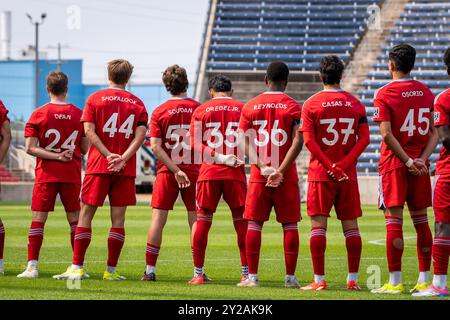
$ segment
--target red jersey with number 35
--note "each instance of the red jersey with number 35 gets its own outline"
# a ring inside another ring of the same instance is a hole
[[[342,90],[324,90],[310,97],[304,104],[302,111],[302,119],[299,131],[304,132],[314,132],[315,136],[316,142],[327,157],[334,163],[341,161],[346,155],[350,153],[357,141],[358,133],[359,129],[363,126],[368,127],[368,122],[365,108],[358,99],[349,93]],[[311,154],[308,176],[308,181],[332,181],[327,172],[327,169]],[[356,162],[345,171],[350,180],[357,180]]]
[[[181,170],[187,174],[198,175],[199,169],[199,165],[194,164],[194,154],[190,144],[190,138],[189,133],[192,116],[194,112],[200,103],[190,98],[171,98],[156,108],[151,115],[149,137],[158,138],[162,140],[162,148]],[[157,161],[157,172],[164,172],[169,173],[171,172],[161,161]]]
[[[436,97],[434,108],[434,123],[436,127],[441,126],[450,126],[450,89],[448,89]],[[443,145],[437,162],[436,173],[438,175],[450,175],[450,152]]]
[[[390,122],[393,135],[397,139],[404,150],[412,159],[419,158],[429,139],[430,118],[433,107],[434,97],[431,91],[421,82],[409,78],[400,80],[393,81],[381,88],[375,93],[374,102],[375,110],[373,120],[376,122]],[[404,164],[384,142],[381,143],[381,155],[379,163],[379,169],[380,175],[404,166]]]
[[[265,164],[276,168],[280,166],[292,144],[293,131],[299,125],[301,116],[301,107],[299,103],[285,93],[279,92],[265,92],[249,101],[243,108],[239,126],[239,130],[246,132],[247,136],[251,137],[250,144],[255,146],[259,157]],[[256,165],[252,165],[251,169],[250,182],[267,182],[267,180],[261,173],[259,169]],[[284,181],[298,181],[298,177],[295,163],[294,161],[284,175]]]
[[[200,139],[199,143],[210,150],[223,154],[233,154],[238,156],[238,146],[237,133],[241,112],[244,104],[240,101],[227,97],[218,97],[210,100],[196,109],[193,115],[191,125],[191,141],[198,142],[194,139]],[[245,169],[243,165],[237,168],[227,166],[222,164],[215,164],[207,155],[203,155],[202,148],[198,149],[201,154],[203,162],[200,168],[198,181],[211,180],[234,180],[246,182]]]
[[[107,149],[112,153],[122,155],[128,148],[134,137],[135,131],[138,126],[147,126],[148,118],[148,114],[142,101],[130,92],[117,88],[109,88],[92,94],[87,100],[81,121],[95,124],[96,133]],[[104,156],[95,147],[91,145],[88,156],[86,174],[110,174],[136,177],[136,155],[133,155],[126,164],[125,168],[120,173],[111,173],[108,169],[108,162]]]
[[[80,121],[82,113],[82,110],[71,104],[63,103],[49,103],[33,111],[31,116],[25,127],[25,137],[37,137],[40,147],[53,152],[61,152],[65,150],[73,150],[73,159],[68,162],[64,162],[52,160],[48,160],[37,157],[35,171],[35,183],[61,182],[81,184],[81,139],[84,135],[83,126]]]

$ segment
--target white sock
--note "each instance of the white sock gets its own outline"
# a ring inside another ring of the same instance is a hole
[[[31,260],[27,262],[29,263],[28,264],[27,267],[30,268],[37,268],[38,264],[38,260]]]
[[[429,281],[430,272],[428,271],[424,272],[420,272],[419,275],[418,280],[418,284],[428,283]]]
[[[195,267],[194,268],[194,276],[203,275],[204,273],[204,267],[199,268]]]
[[[389,283],[395,286],[399,285],[402,281],[402,275],[400,271],[396,271],[398,272],[390,272],[389,275]]]
[[[76,265],[72,264],[71,268],[75,270],[79,270],[83,268],[83,266]]]
[[[3,259],[0,259],[0,269],[3,269]]]
[[[107,266],[107,272],[111,273],[115,273],[116,271],[116,267],[113,267]]]
[[[316,283],[320,283],[320,282],[325,280],[325,275],[314,275],[314,282]]]
[[[347,280],[347,282],[353,281],[357,282],[358,280],[358,273],[348,273]]]
[[[295,275],[286,275],[285,278],[286,281],[290,281],[295,279]]]
[[[441,290],[445,289],[445,288],[447,285],[447,275],[434,275],[433,280],[433,285],[437,288]]]
[[[253,280],[258,281],[258,275],[256,274],[249,274],[248,276],[250,280]]]
[[[156,271],[156,270],[155,266],[147,265],[146,268],[146,272],[147,276],[148,274],[155,273]]]

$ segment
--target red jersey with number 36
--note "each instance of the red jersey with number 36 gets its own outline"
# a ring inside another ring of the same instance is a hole
[[[198,142],[194,139],[200,139],[199,143],[210,150],[223,154],[233,154],[238,156],[238,146],[237,133],[241,112],[244,104],[240,101],[227,97],[217,97],[206,102],[196,109],[193,115],[191,123],[191,141]],[[201,166],[198,181],[211,180],[234,180],[246,182],[244,165],[236,168],[220,164],[216,164],[206,155],[204,155],[200,147],[199,152],[202,157],[203,162]]]
[[[63,103],[49,103],[33,111],[31,116],[25,127],[25,137],[37,137],[40,147],[53,152],[61,152],[65,150],[73,150],[73,159],[68,162],[64,162],[44,159],[37,157],[35,171],[35,183],[61,182],[81,184],[81,139],[84,135],[83,126],[80,121],[82,113],[82,110],[71,104]]]
[[[198,175],[199,169],[199,165],[194,163],[194,154],[190,144],[190,138],[189,134],[192,115],[200,103],[190,98],[171,98],[156,108],[151,115],[149,137],[158,138],[162,140],[162,148],[181,170],[187,174]],[[169,173],[171,172],[161,161],[157,161],[157,172],[164,172]]]
[[[429,139],[430,117],[433,110],[434,97],[431,91],[421,82],[409,78],[400,80],[393,81],[381,88],[375,93],[374,102],[375,110],[373,120],[376,122],[390,122],[393,135],[397,139],[404,150],[412,159],[419,158]],[[383,141],[381,147],[381,155],[379,163],[379,169],[380,175],[404,166],[404,163],[387,146]]]
[[[324,90],[309,98],[303,105],[302,114],[302,119],[299,131],[304,132],[314,132],[315,136],[316,142],[327,157],[334,163],[341,161],[348,154],[349,154],[357,142],[358,132],[362,126],[368,127],[368,122],[365,108],[359,100],[349,93],[342,90]],[[332,181],[327,172],[327,169],[311,154],[308,176],[308,181]],[[356,162],[345,171],[350,180],[357,180]]]
[[[142,101],[130,92],[117,88],[109,88],[97,92],[91,95],[87,100],[81,121],[95,124],[96,133],[107,149],[112,153],[122,155],[128,148],[134,137],[135,131],[138,126],[147,126],[148,118],[148,114]],[[88,156],[86,174],[110,174],[136,177],[136,155],[130,158],[126,164],[125,168],[119,173],[111,173],[108,169],[108,161],[95,147],[91,145]]]
[[[436,97],[434,108],[434,123],[436,127],[441,126],[450,126],[450,89],[448,89]],[[450,152],[443,145],[437,162],[436,173],[438,175],[450,175]]]
[[[247,133],[251,138],[250,144],[255,146],[259,157],[265,164],[276,168],[280,166],[292,144],[293,131],[299,125],[301,116],[301,107],[299,103],[285,93],[279,92],[265,92],[249,101],[243,108],[239,126],[239,130]],[[256,165],[252,165],[251,169],[250,182],[267,182],[266,178],[262,176],[259,169]],[[294,161],[284,175],[284,181],[298,181],[298,177],[295,163]]]

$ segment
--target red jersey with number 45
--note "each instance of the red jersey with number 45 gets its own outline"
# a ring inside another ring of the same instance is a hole
[[[349,93],[342,90],[324,90],[310,97],[303,105],[301,126],[299,130],[303,132],[314,132],[316,141],[320,148],[328,158],[334,163],[341,161],[348,154],[356,144],[359,130],[363,126],[368,127],[368,122],[365,108],[358,99]],[[308,176],[308,181],[331,181],[326,168],[311,154]],[[350,180],[357,180],[356,161],[356,162],[345,171]]]
[[[200,168],[198,181],[211,180],[234,180],[246,182],[245,169],[243,165],[237,168],[230,167],[222,164],[215,164],[209,156],[210,152],[202,153],[202,149],[206,148],[208,152],[212,150],[222,154],[233,154],[238,156],[238,148],[237,131],[239,124],[240,115],[244,104],[240,101],[227,97],[217,97],[203,104],[195,110],[192,118],[191,127],[191,145],[202,144],[204,148],[197,148],[198,155],[200,155],[203,162]]]
[[[189,133],[192,116],[194,112],[200,103],[190,98],[171,98],[159,106],[153,111],[150,122],[150,128],[149,137],[158,138],[162,140],[162,148],[177,166],[185,173],[194,175],[198,175],[199,169],[199,165],[194,164],[194,154],[190,144],[190,138]],[[157,172],[172,172],[160,161],[157,162]]]
[[[280,166],[292,144],[293,131],[299,125],[301,116],[301,107],[299,103],[285,93],[279,92],[266,92],[250,100],[243,108],[239,126],[239,130],[243,131],[250,139],[249,143],[255,147],[259,157],[265,164],[276,168]],[[251,169],[250,182],[267,182],[267,180],[261,173],[259,169],[256,165],[252,165]],[[295,163],[294,161],[284,175],[284,181],[298,181],[298,177]]]
[[[448,89],[436,97],[434,108],[434,122],[435,126],[450,126],[450,89]],[[450,152],[443,145],[437,162],[436,173],[438,175],[450,175]]]
[[[52,160],[48,160],[37,157],[35,171],[35,183],[61,182],[81,184],[81,139],[84,135],[83,126],[80,121],[82,113],[82,110],[71,104],[63,103],[48,103],[34,111],[26,125],[25,130],[25,137],[37,137],[40,147],[53,152],[61,152],[67,150],[73,150],[73,157],[72,161],[64,162]]]
[[[407,154],[413,159],[418,158],[427,144],[429,139],[430,118],[433,107],[434,97],[431,91],[421,82],[409,78],[400,80],[393,81],[381,88],[375,93],[374,100],[374,104],[375,110],[373,120],[376,122],[391,122],[392,133]],[[404,163],[387,146],[383,141],[381,147],[381,155],[379,163],[379,169],[380,175],[404,166]]]
[[[122,155],[128,148],[134,137],[135,131],[138,126],[142,126],[146,127],[148,120],[148,114],[142,101],[130,92],[117,88],[109,88],[92,94],[87,100],[81,121],[95,124],[96,133],[107,149],[112,153]],[[111,173],[108,169],[108,162],[104,156],[95,147],[91,145],[88,156],[86,174],[110,174],[136,177],[136,156],[131,157],[122,171],[118,173]]]

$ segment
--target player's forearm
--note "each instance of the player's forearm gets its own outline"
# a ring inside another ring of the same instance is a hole
[[[359,129],[358,139],[356,143],[348,155],[342,160],[338,163],[338,165],[341,169],[345,170],[352,164],[356,161],[365,150],[370,143],[370,135],[369,128],[367,127],[363,127]]]
[[[8,136],[3,136],[3,138],[0,144],[0,163],[4,163],[3,162],[7,154],[10,144],[11,140],[11,136],[10,135]]]
[[[393,152],[402,162],[406,163],[409,161],[410,157],[404,150],[399,142],[394,136],[391,132],[390,132],[383,135],[382,133],[382,136],[383,140],[389,149],[393,151]]]
[[[34,146],[32,147],[28,147],[26,148],[26,152],[31,155],[42,159],[51,160],[59,160],[60,154],[58,153],[52,152],[40,147]]]
[[[164,165],[168,167],[171,172],[174,173],[178,172],[180,170],[179,168],[172,160],[160,145],[152,145],[151,147],[152,151],[158,160],[159,161],[161,161]]]
[[[310,132],[303,132],[303,137],[305,145],[312,155],[328,170],[332,167],[333,163],[325,154],[315,140],[314,133]]]
[[[300,133],[296,130],[296,134],[293,140],[293,142],[286,155],[283,161],[278,170],[280,172],[283,174],[286,172],[291,165],[297,158],[301,151],[303,146],[303,138]]]
[[[142,133],[138,134],[137,133],[127,149],[122,155],[122,159],[126,162],[134,155],[136,154],[136,153],[142,145],[144,141],[145,137],[145,131]]]
[[[439,139],[438,133],[435,127],[431,125],[430,129],[430,133],[428,142],[420,157],[423,161],[427,161],[435,149],[438,143]]]
[[[440,126],[437,128],[438,134],[439,132],[439,137],[443,145],[446,149],[446,150],[450,152],[450,130],[449,126]]]
[[[102,154],[105,158],[112,154],[111,153],[102,142],[98,136],[95,132],[86,132],[86,136],[91,144]]]

